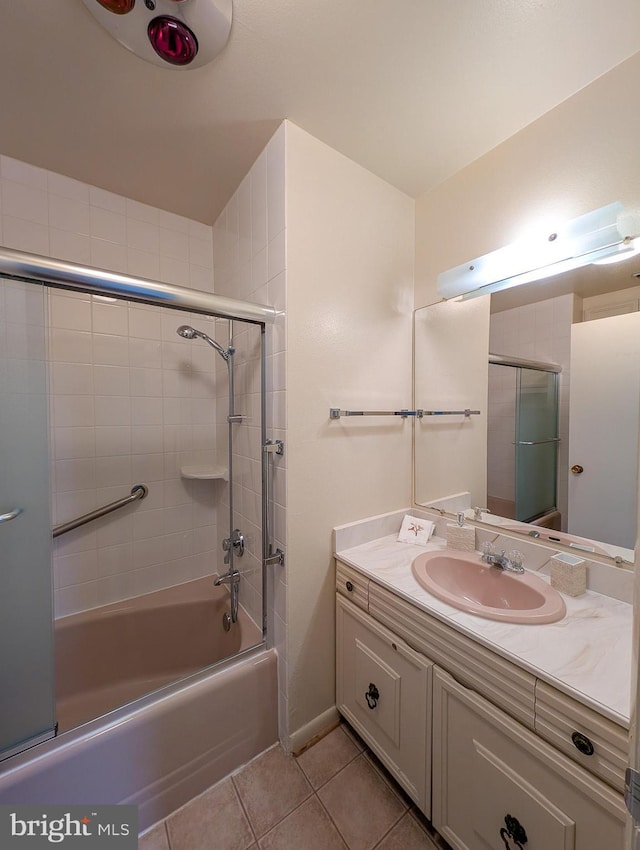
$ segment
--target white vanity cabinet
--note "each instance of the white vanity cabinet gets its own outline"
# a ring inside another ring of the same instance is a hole
[[[476,693],[462,686],[448,674],[436,668],[434,675],[433,732],[433,788],[432,821],[435,828],[457,850],[502,850],[506,848],[531,850],[622,850],[624,845],[625,811],[621,796]]]
[[[623,850],[626,813],[620,791],[627,747],[627,731],[458,631],[345,564],[337,563],[337,706],[455,850]],[[578,732],[594,750],[589,756],[579,752],[571,736]]]
[[[362,737],[425,814],[429,815],[431,796],[431,760],[430,756],[431,734],[431,693],[432,663],[409,647],[400,639],[355,606],[337,595],[337,708]]]

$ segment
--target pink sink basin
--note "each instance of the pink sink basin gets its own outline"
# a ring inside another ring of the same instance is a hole
[[[507,572],[483,562],[478,554],[450,551],[435,551],[419,555],[413,562],[412,571],[418,583],[431,594],[457,608],[488,619],[521,624],[542,624],[556,622],[566,614],[565,604],[559,593],[540,578],[530,573],[518,574]]]

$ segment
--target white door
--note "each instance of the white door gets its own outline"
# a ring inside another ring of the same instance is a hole
[[[640,389],[640,312],[571,325],[570,403],[568,493],[568,529],[570,533],[633,549],[636,541],[638,445]]]

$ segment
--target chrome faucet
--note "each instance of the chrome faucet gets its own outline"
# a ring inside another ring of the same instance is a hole
[[[503,549],[500,553],[496,552],[492,543],[488,542],[483,545],[483,552],[481,560],[504,571],[512,572],[520,574],[524,573],[526,569],[522,566],[523,558],[523,554],[516,550],[510,551],[507,555]]]
[[[482,521],[482,513],[492,513],[489,509],[485,507],[473,507],[473,516],[474,520],[478,521]]]
[[[239,571],[235,570],[231,570],[215,579],[214,584],[217,587],[228,583],[230,591],[231,622],[236,624],[238,615],[239,586],[241,575]]]

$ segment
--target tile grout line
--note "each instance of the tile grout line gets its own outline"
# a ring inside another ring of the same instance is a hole
[[[345,836],[344,836],[328,810],[324,805],[320,797],[315,792],[315,795],[322,809],[325,813],[336,830],[346,849],[347,850],[351,850]]]
[[[257,836],[252,824],[238,788],[237,787],[232,774],[230,777],[233,790],[239,803],[241,809],[246,819],[249,826],[250,831],[254,839],[253,843],[257,844],[258,840]]]

